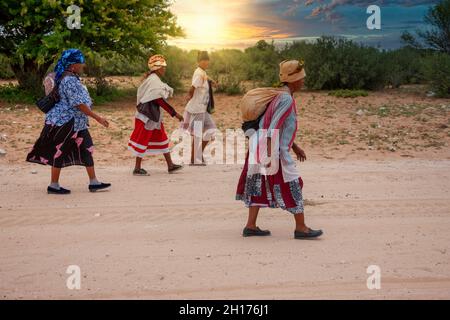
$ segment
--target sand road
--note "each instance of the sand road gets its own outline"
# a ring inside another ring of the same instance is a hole
[[[132,177],[128,167],[98,167],[99,175],[114,184],[112,191],[95,194],[87,193],[86,176],[82,168],[71,168],[63,170],[62,185],[72,188],[73,194],[66,197],[50,196],[44,193],[48,180],[48,168],[30,165],[0,165],[0,299],[7,299],[217,299],[395,299],[450,299],[450,160],[407,160],[385,161],[356,160],[341,162],[335,160],[311,162],[300,165],[305,184],[304,195],[307,200],[306,215],[311,227],[324,229],[325,236],[319,241],[299,241],[293,239],[293,218],[281,210],[263,210],[258,225],[272,230],[273,236],[261,239],[240,237],[246,218],[246,210],[242,203],[234,201],[234,193],[241,166],[210,166],[206,168],[187,167],[181,174],[167,175],[162,167],[152,167],[150,177]],[[81,271],[81,290],[69,290],[65,282],[69,276],[66,272],[69,265],[78,265]],[[381,290],[369,290],[366,283],[369,276],[366,272],[369,265],[378,265],[381,271]]]

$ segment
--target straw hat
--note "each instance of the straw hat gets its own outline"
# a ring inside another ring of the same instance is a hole
[[[306,73],[304,69],[304,63],[303,61],[293,60],[286,60],[280,63],[280,81],[283,82],[290,83],[298,81],[306,77]]]
[[[167,66],[167,63],[163,55],[157,54],[159,55],[154,55],[150,57],[148,62],[148,66],[151,71],[155,71]]]

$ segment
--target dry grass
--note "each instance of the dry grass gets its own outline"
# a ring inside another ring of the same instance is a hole
[[[381,92],[370,92],[368,97],[348,98],[340,98],[329,96],[327,92],[303,92],[297,95],[299,114],[299,124],[298,141],[312,159],[357,159],[362,158],[379,159],[403,157],[413,157],[439,159],[450,159],[450,100],[427,98],[424,93],[408,90],[389,90]],[[96,160],[100,163],[116,163],[131,162],[132,158],[127,149],[127,143],[134,126],[135,98],[129,98],[97,107],[96,111],[107,117],[111,123],[111,128],[107,130],[92,122],[91,132],[97,149]],[[11,163],[23,163],[27,153],[40,133],[43,123],[43,116],[34,106],[20,105],[10,105],[0,102],[0,148],[8,152],[0,161]],[[219,129],[239,129],[241,125],[240,113],[238,103],[241,97],[234,96],[216,95],[216,112],[213,116]],[[184,95],[179,94],[171,102],[181,115],[184,110]],[[178,122],[166,115],[165,125],[169,134],[178,127]],[[115,82],[130,85],[126,80],[119,78]],[[160,156],[151,161],[163,161]],[[133,79],[133,87],[139,79]]]

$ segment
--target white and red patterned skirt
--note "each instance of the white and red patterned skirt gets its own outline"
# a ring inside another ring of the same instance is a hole
[[[145,123],[139,119],[135,119],[135,128],[130,138],[128,145],[128,149],[132,152],[134,156],[143,158],[148,155],[154,155],[165,154],[170,152],[169,145],[169,139],[165,131],[163,123],[161,123],[161,128],[159,129],[149,130],[145,129]]]

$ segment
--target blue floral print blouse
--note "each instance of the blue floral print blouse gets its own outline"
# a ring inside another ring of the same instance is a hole
[[[51,125],[62,126],[70,121],[74,118],[74,131],[79,131],[89,129],[89,122],[88,117],[76,107],[84,103],[90,108],[92,108],[92,101],[86,88],[77,76],[66,76],[61,82],[59,87],[60,101],[46,114],[46,123]]]

